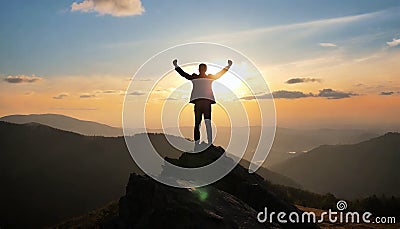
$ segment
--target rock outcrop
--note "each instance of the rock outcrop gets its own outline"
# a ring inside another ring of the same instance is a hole
[[[281,199],[269,190],[270,184],[257,174],[250,174],[244,167],[237,165],[228,175],[215,183],[204,187],[184,189],[166,186],[146,176],[131,174],[126,190],[126,195],[121,198],[119,204],[119,217],[105,225],[110,228],[319,228],[314,224],[296,224],[260,223],[257,219],[258,212],[263,211],[266,206],[270,211],[291,213],[295,212],[302,213],[295,206]],[[198,154],[184,153],[177,159],[166,158],[170,163],[184,167],[197,167],[206,165],[223,156],[226,164],[233,163],[232,159],[226,156],[223,148],[213,146]],[[164,167],[161,176],[169,176],[168,167]]]
[[[279,225],[267,224],[262,224],[257,221],[257,212],[241,200],[230,194],[211,186],[195,189],[186,189],[170,187],[160,183],[146,176],[131,174],[127,188],[126,195],[121,198],[119,204],[119,220],[108,223],[107,227],[128,228],[280,228]]]

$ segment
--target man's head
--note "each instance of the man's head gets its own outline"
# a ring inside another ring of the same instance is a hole
[[[199,73],[201,74],[205,74],[205,73],[207,70],[207,65],[203,63],[202,62],[199,66]]]

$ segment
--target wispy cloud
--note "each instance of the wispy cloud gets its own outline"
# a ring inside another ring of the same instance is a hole
[[[242,100],[247,100],[262,99],[271,99],[273,98],[271,94],[269,93],[263,93],[255,95],[250,95],[239,98]]]
[[[330,99],[340,99],[347,98],[358,95],[350,92],[344,92],[331,89],[321,89],[318,94],[309,93],[305,93],[300,91],[291,91],[283,90],[275,91],[271,93],[264,93],[260,94],[241,97],[240,99],[244,100],[265,99],[295,99],[311,97],[320,97]]]
[[[355,59],[356,62],[361,62],[368,61],[374,59],[382,57],[378,54],[374,54],[372,55],[371,55]]]
[[[53,99],[63,99],[69,96],[69,94],[67,93],[61,93],[53,97]]]
[[[400,45],[400,38],[396,39],[397,38],[393,38],[393,40],[389,42],[386,42],[386,44],[390,47],[395,47],[399,45]]]
[[[175,101],[179,100],[179,98],[169,97],[165,98],[161,98],[160,100],[169,101]]]
[[[109,89],[103,90],[97,89],[99,90],[94,90],[91,92],[82,93],[79,97],[84,99],[87,98],[93,98],[97,97],[98,98],[102,96],[100,95],[125,95],[125,91],[121,90],[113,89]]]
[[[393,93],[395,92],[391,91],[386,92],[384,91],[379,94],[380,95],[385,96],[389,96],[395,94]]]
[[[328,88],[329,89],[324,89],[320,90],[318,94],[315,96],[320,97],[324,97],[330,99],[339,99],[348,98],[352,96],[354,96],[358,95],[350,92],[344,92],[335,90]]]
[[[30,92],[25,92],[24,95],[29,96],[33,95],[34,94],[36,93],[33,91],[28,91]]]
[[[24,75],[19,75],[11,76],[11,75],[4,78],[4,82],[5,81],[9,83],[34,83],[43,80],[43,78],[35,76],[35,75],[30,76]]]
[[[352,85],[355,87],[357,87],[357,91],[363,94],[377,95],[381,95],[383,96],[388,95],[392,95],[396,94],[396,92],[400,90],[400,85],[399,85],[397,80],[384,80],[380,79],[379,81],[373,82],[368,82],[360,84]]]
[[[321,82],[321,79],[311,78],[292,78],[288,80],[284,83],[289,84],[305,83],[310,82]]]
[[[294,99],[307,97],[311,97],[314,95],[311,93],[305,94],[305,93],[298,91],[292,91],[280,90],[272,93],[273,97],[278,99],[282,98],[287,99]]]
[[[264,99],[270,99],[274,98],[275,99],[295,99],[308,97],[312,97],[314,95],[311,93],[305,94],[305,93],[298,91],[294,91],[281,90],[270,93],[264,93],[256,95],[246,96],[245,96],[240,99],[245,100]]]
[[[80,94],[80,98],[84,99],[89,98],[93,98],[97,96],[94,94],[82,94],[81,96]]]
[[[363,20],[373,18],[377,16],[385,13],[385,11],[378,11],[374,12],[367,13],[334,18],[320,19],[311,21],[296,23],[280,25],[265,27],[246,30],[239,31],[235,32],[221,34],[217,34],[212,36],[204,37],[201,39],[210,39],[214,40],[218,38],[220,39],[233,38],[238,38],[259,36],[260,35],[271,32],[284,31],[305,28],[313,28],[317,27],[328,28],[333,25],[340,24],[344,24]],[[332,43],[320,43],[323,44],[334,44]]]
[[[96,91],[96,93],[101,94],[124,94],[124,91],[120,90],[99,90],[101,91]]]
[[[333,43],[319,43],[318,45],[322,47],[337,47],[337,45]]]
[[[81,2],[73,2],[71,6],[71,11],[80,11],[85,13],[96,12],[100,15],[106,15],[106,14],[118,17],[130,16],[137,15],[141,15],[145,11],[140,0],[85,0]]]
[[[130,93],[127,95],[140,96],[146,94],[143,92],[137,91],[135,91]]]
[[[343,61],[342,57],[338,56],[334,56],[330,55],[332,56],[327,56],[315,58],[308,59],[295,61],[280,65],[277,66],[280,67],[284,67],[289,65],[299,67],[305,67],[323,65],[332,64],[337,63]]]

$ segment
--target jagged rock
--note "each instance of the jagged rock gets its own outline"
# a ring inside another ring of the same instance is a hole
[[[108,227],[123,228],[280,228],[279,225],[267,224],[262,224],[257,221],[257,212],[242,201],[234,196],[211,186],[197,189],[186,189],[170,187],[160,183],[146,176],[131,174],[126,190],[126,195],[121,198],[119,204],[119,219],[113,222],[108,223]]]
[[[238,164],[230,173],[210,186],[228,193],[243,201],[258,212],[263,211],[266,206],[268,211],[285,212],[288,214],[291,212],[303,213],[297,207],[281,199],[272,192],[270,188],[271,184],[263,179],[262,177],[255,173],[250,174],[247,169]],[[166,160],[175,165],[185,167],[197,167],[206,165],[221,157],[225,157],[223,159],[226,164],[234,163],[232,159],[226,156],[223,148],[212,146],[206,150],[197,154],[189,153],[184,153],[177,159],[166,158]],[[318,228],[317,224],[294,224],[286,223],[280,225],[284,228]],[[168,176],[168,168],[167,166],[161,175]]]
[[[126,189],[126,194],[120,198],[118,209],[118,215],[106,220],[101,221],[100,227],[108,229],[114,228],[118,229],[139,228],[319,228],[314,224],[278,224],[274,219],[273,223],[266,222],[261,224],[257,219],[257,215],[267,207],[269,212],[296,212],[300,215],[301,211],[291,204],[281,199],[272,192],[271,184],[267,182],[257,174],[250,174],[244,167],[237,165],[228,175],[213,184],[199,188],[178,188],[165,185],[147,176],[131,174]],[[231,158],[226,155],[223,148],[213,146],[203,152],[195,154],[191,153],[184,153],[177,159],[165,158],[171,163],[185,167],[197,167],[206,165],[221,157],[227,165],[234,162]],[[168,167],[164,167],[161,176],[169,176]]]

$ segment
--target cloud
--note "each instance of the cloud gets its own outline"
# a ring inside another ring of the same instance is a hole
[[[53,97],[53,99],[64,99],[64,98],[69,96],[69,94],[67,93],[62,93],[58,94],[58,95]]]
[[[333,43],[319,43],[318,45],[322,47],[337,47],[337,45]]]
[[[278,99],[295,99],[300,98],[311,97],[314,95],[311,93],[306,94],[304,93],[299,91],[295,91],[279,90],[280,91],[275,91],[271,93],[266,93],[255,95],[241,97],[241,99],[245,100],[262,99],[273,99],[271,98]]]
[[[146,94],[145,93],[137,91],[135,91],[130,93],[127,95],[131,95],[138,96]]]
[[[79,96],[81,97],[79,98],[93,98],[97,96],[93,94],[83,94]]]
[[[398,39],[393,38],[393,40],[389,42],[386,42],[386,44],[390,47],[395,47],[399,45],[400,45],[400,38]]]
[[[43,78],[35,76],[36,75],[29,76],[23,75],[19,75],[11,76],[11,75],[4,78],[4,82],[5,81],[9,83],[34,83],[42,80]]]
[[[270,93],[263,93],[256,95],[245,96],[240,98],[240,99],[244,100],[265,99],[294,99],[312,97],[320,97],[330,99],[337,99],[350,98],[348,97],[359,95],[349,92],[344,92],[338,91],[331,89],[321,89],[318,94],[309,93],[305,93],[300,91],[293,91],[281,90],[272,92],[272,97]]]
[[[263,94],[253,95],[245,96],[240,98],[240,99],[245,100],[263,99],[272,99],[272,95],[269,93],[261,93]]]
[[[360,62],[367,61],[378,58],[382,57],[381,56],[377,54],[373,54],[375,55],[371,55],[355,59],[356,62]]]
[[[174,101],[181,100],[179,98],[169,97],[165,98],[161,98],[158,100],[167,101]]]
[[[101,91],[100,93],[109,94],[118,94],[122,92],[118,90],[103,90],[105,91]]]
[[[341,57],[335,56],[330,55],[330,56],[321,57],[309,59],[301,60],[288,63],[279,66],[286,66],[305,67],[311,66],[324,65],[331,64],[343,61],[343,60]]]
[[[292,78],[288,80],[284,83],[291,84],[303,83],[310,82],[321,82],[321,80],[320,79],[312,78]]]
[[[386,92],[384,91],[382,92],[378,95],[387,96],[395,94],[393,93],[395,92],[391,91]]]
[[[311,93],[305,94],[305,93],[298,91],[292,91],[280,90],[272,93],[273,97],[278,99],[281,98],[290,99],[294,99],[307,97],[311,97],[314,95]]]
[[[95,93],[104,94],[124,94],[124,91],[120,90],[100,90],[102,91],[98,91]]]
[[[29,96],[35,94],[35,92],[31,91],[24,93],[24,95]]]
[[[278,25],[269,27],[264,27],[252,29],[237,31],[230,33],[224,33],[207,36],[200,38],[203,40],[211,39],[209,40],[224,39],[240,38],[247,37],[254,37],[259,35],[268,33],[276,31],[284,31],[305,28],[329,28],[334,25],[346,24],[354,22],[361,21],[368,19],[374,18],[378,16],[387,14],[387,11],[383,10],[384,11],[377,11],[363,14],[359,14],[340,17],[319,19],[315,20],[297,23],[289,24]]]
[[[73,2],[71,6],[71,11],[78,11],[86,13],[96,12],[100,15],[104,15],[108,14],[116,17],[120,17],[137,15],[141,15],[145,11],[142,5],[141,0],[85,0],[81,2]]]
[[[352,96],[356,96],[358,94],[354,94],[350,92],[344,92],[338,91],[331,89],[323,89],[319,91],[319,93],[315,96],[320,97],[324,97],[330,99],[339,99],[348,98]]]

